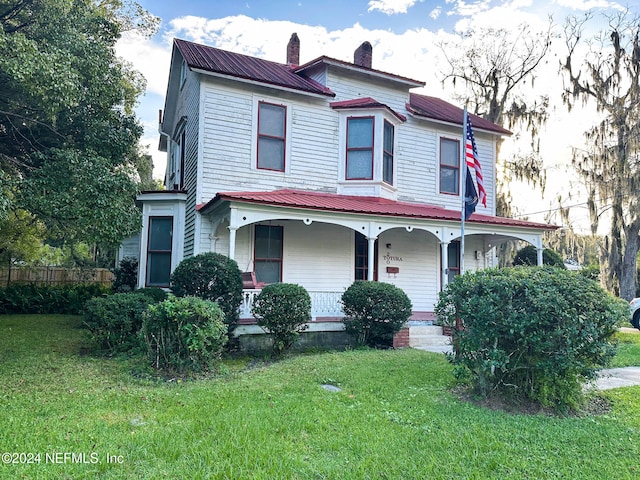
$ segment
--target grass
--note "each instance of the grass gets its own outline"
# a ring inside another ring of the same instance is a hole
[[[493,411],[459,400],[452,392],[451,368],[442,355],[414,350],[386,351],[364,350],[313,354],[288,358],[276,363],[244,368],[236,361],[223,376],[195,381],[159,381],[148,375],[131,375],[142,370],[136,361],[94,358],[81,353],[87,346],[78,316],[5,316],[0,319],[0,452],[41,453],[40,464],[0,464],[0,478],[57,479],[61,478],[284,479],[587,479],[638,478],[640,471],[635,454],[640,443],[640,387],[622,388],[601,393],[613,403],[610,413],[598,416],[557,418],[540,415],[526,416]],[[640,347],[640,339],[620,337],[627,364]],[[85,454],[85,463],[64,462],[64,453]],[[340,393],[322,389],[323,383],[341,387]]]

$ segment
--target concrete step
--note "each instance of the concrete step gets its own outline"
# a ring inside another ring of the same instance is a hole
[[[415,348],[431,349],[435,348],[439,350],[445,349],[450,346],[450,337],[443,335],[443,330],[441,326],[429,325],[431,326],[411,326],[409,329],[409,346]]]
[[[441,326],[431,325],[427,325],[425,326],[410,326],[409,329],[410,335],[443,335],[443,329]]]

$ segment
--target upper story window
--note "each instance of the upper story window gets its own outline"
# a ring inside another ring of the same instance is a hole
[[[394,139],[394,126],[385,119],[383,133],[383,181],[393,186],[394,155],[393,151]]]
[[[264,102],[258,102],[258,124],[257,147],[257,167],[261,169],[280,171],[285,171],[286,131],[286,107],[282,105],[278,105]]]
[[[459,195],[460,177],[460,141],[446,138],[440,138],[440,193]]]
[[[345,178],[348,180],[369,180],[373,179],[373,162],[374,140],[374,117],[348,117],[347,122],[346,166],[346,173]]]
[[[185,60],[183,60],[181,64],[180,77],[180,85],[181,89],[182,87],[186,81],[187,73],[187,65]]]

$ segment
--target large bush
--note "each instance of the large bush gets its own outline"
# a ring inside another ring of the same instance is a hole
[[[512,265],[517,266],[537,266],[537,249],[532,245],[528,245],[517,251]],[[560,254],[546,247],[543,251],[543,265],[553,266],[564,269],[566,268]]]
[[[356,337],[359,344],[373,346],[391,346],[395,335],[412,314],[412,305],[410,300],[403,290],[389,283],[365,281],[356,281],[342,294],[342,303],[345,316],[344,321],[346,332]]]
[[[300,333],[307,328],[307,324],[311,319],[311,301],[308,292],[301,286],[293,284],[275,283],[264,287],[259,295],[255,297],[252,313],[260,326],[272,336],[274,353],[278,355],[287,350],[294,344]]]
[[[141,347],[141,343],[139,334],[142,326],[142,316],[149,305],[153,303],[153,299],[146,295],[134,293],[117,293],[108,297],[94,298],[87,301],[85,305],[83,318],[84,324],[90,331],[92,339],[99,349],[112,353],[127,351]]]
[[[209,252],[185,259],[177,266],[171,276],[171,287],[174,294],[179,297],[186,296],[193,296],[218,303],[224,314],[226,323],[230,332],[235,326],[238,319],[238,309],[243,299],[242,294],[242,276],[236,262],[223,255]]]
[[[577,407],[583,400],[582,387],[584,382],[595,377],[596,370],[606,365],[616,350],[610,339],[616,330],[616,324],[628,318],[630,309],[626,303],[609,295],[593,281],[569,271],[547,267],[520,267],[508,269],[489,269],[457,276],[440,295],[435,311],[439,319],[446,325],[455,326],[453,335],[454,353],[452,360],[456,365],[457,372],[470,378],[475,389],[483,395],[498,393],[517,399],[532,401],[561,410]]]
[[[145,295],[151,298],[154,303],[158,303],[167,299],[168,293],[161,288],[155,287],[147,287],[145,288],[141,288],[134,291],[135,294],[140,294]]]
[[[201,371],[212,369],[220,359],[222,350],[228,339],[223,312],[216,303],[194,297],[171,297],[164,301],[150,306],[143,316],[142,332],[152,364],[156,368],[180,372]]]
[[[12,284],[0,290],[0,314],[70,314],[77,315],[82,314],[85,302],[90,298],[103,295],[111,292],[111,288],[95,284],[74,284],[62,286],[53,286],[29,284]]]

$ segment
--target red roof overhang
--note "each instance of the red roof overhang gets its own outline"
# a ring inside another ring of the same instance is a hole
[[[310,210],[397,217],[458,222],[461,220],[461,212],[427,204],[405,202],[375,197],[365,197],[286,189],[267,192],[219,192],[209,203],[197,205],[197,210],[203,213],[223,201],[254,204]],[[530,228],[540,230],[556,230],[557,226],[514,219],[474,213],[466,222],[472,224],[483,224],[510,227]]]
[[[370,97],[365,97],[349,100],[331,102],[330,107],[337,110],[358,109],[382,109],[386,110],[392,114],[402,122],[406,122],[406,116],[398,112],[397,112],[387,105],[379,102]]]

